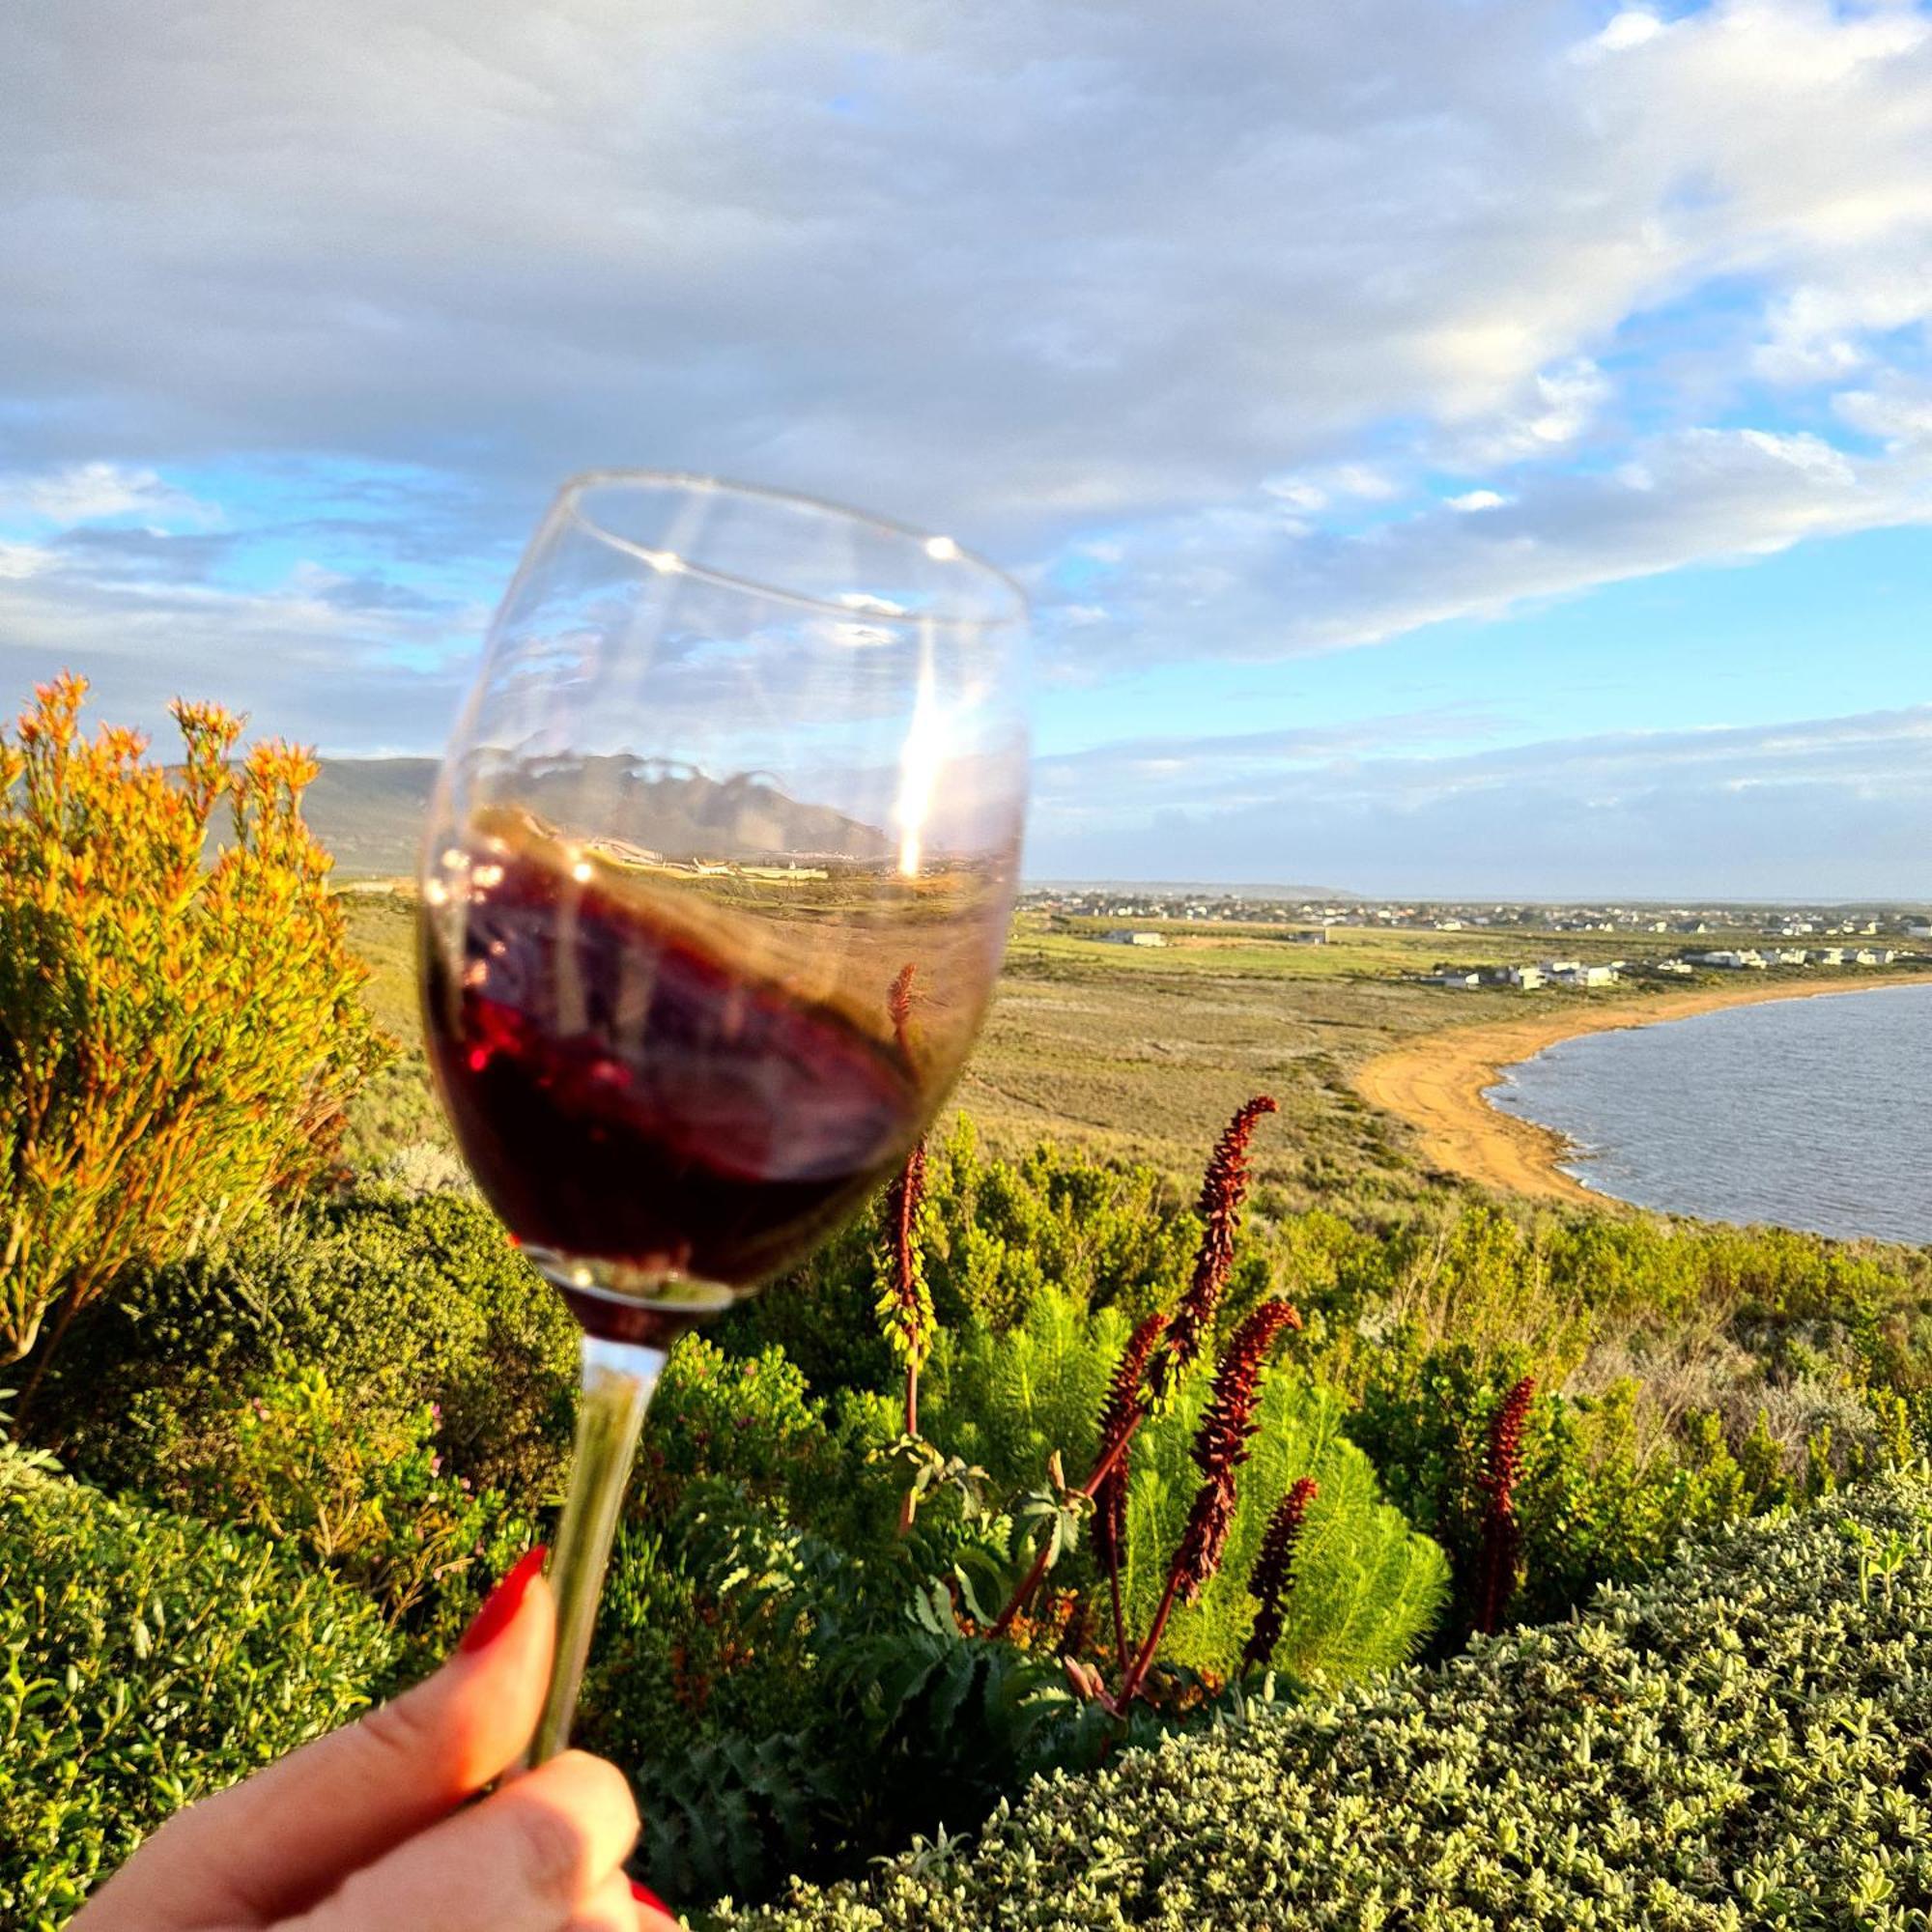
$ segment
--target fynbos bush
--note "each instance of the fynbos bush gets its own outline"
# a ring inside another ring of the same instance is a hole
[[[67,676],[42,689],[12,744],[0,738],[0,1361],[31,1350],[51,1309],[59,1328],[132,1261],[160,1259],[244,1218],[270,1191],[316,1169],[352,1089],[380,1057],[376,1034],[355,994],[365,975],[347,950],[341,916],[326,889],[329,861],[303,825],[298,801],[318,767],[303,751],[263,744],[230,766],[241,722],[211,705],[176,704],[185,761],[177,772],[148,761],[141,735],[110,726],[89,742],[76,725],[85,682]],[[232,840],[211,868],[202,860],[212,823],[224,801],[232,810]]]

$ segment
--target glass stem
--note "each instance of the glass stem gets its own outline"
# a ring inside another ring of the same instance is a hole
[[[585,1334],[582,1343],[581,1389],[572,1475],[548,1573],[556,1606],[556,1643],[543,1709],[526,1759],[526,1767],[542,1763],[565,1749],[589,1649],[602,1582],[627,1486],[641,1423],[668,1356],[665,1348],[598,1338]]]

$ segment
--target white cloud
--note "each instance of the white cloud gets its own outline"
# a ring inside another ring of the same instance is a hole
[[[1583,436],[1612,394],[1611,385],[1594,361],[1582,356],[1533,376],[1523,387],[1520,398],[1477,430],[1450,440],[1441,455],[1450,467],[1488,470],[1527,458],[1547,458]]]
[[[1857,387],[1843,421],[1885,409],[1895,337],[1932,315],[1932,21],[1921,8],[1723,0],[1666,20],[1645,10],[1360,0],[1346,9],[1004,1],[952,11],[882,0],[738,0],[731,7],[639,10],[626,0],[552,0],[538,8],[210,0],[156,25],[137,0],[0,10],[0,207],[13,272],[0,319],[0,394],[14,461],[38,479],[0,509],[56,524],[189,513],[158,504],[157,464],[298,452],[434,467],[451,479],[435,562],[450,570],[520,530],[561,472],[614,459],[746,473],[878,505],[1027,563],[1119,525],[1130,568],[1072,595],[1094,639],[1125,624],[1134,653],[1262,655],[1372,639],[1416,622],[1922,514],[1922,482],[1902,451],[1874,459],[1737,432],[1744,375]],[[44,652],[48,624],[81,656],[119,652],[106,605],[65,566],[8,618],[17,649]],[[211,611],[258,641],[261,611],[223,592],[187,631],[227,666]],[[1469,515],[1411,505],[1451,473]],[[1698,328],[1679,325],[1712,285],[1726,298]]]
[[[1762,726],[1585,736],[1443,753],[1416,748],[1446,723],[1419,717],[1371,721],[1344,731],[1157,741],[1158,771],[1142,742],[1097,748],[1074,761],[1049,760],[1028,856],[1037,876],[1317,880],[1364,891],[1507,896],[1597,895],[1923,897],[1923,853],[1932,838],[1932,706]]]
[[[1896,453],[1918,447],[1932,447],[1932,384],[1889,377],[1877,388],[1842,392],[1833,400],[1836,413],[1854,428],[1885,441]]]
[[[1773,554],[1807,539],[1889,525],[1932,522],[1932,444],[1858,460],[1812,435],[1696,429],[1652,439],[1613,471],[1535,472],[1509,502],[1455,498],[1356,534],[1287,532],[1265,509],[1226,505],[1117,532],[1104,578],[1083,577],[1082,596],[1106,603],[1116,616],[1115,654],[1146,661],[1189,653],[1272,658],[1366,644],[1450,618],[1497,615],[1521,603],[1708,561]]]
[[[49,567],[53,561],[53,554],[43,547],[23,543],[0,542],[0,580],[24,579]]]
[[[1503,507],[1509,499],[1493,490],[1480,489],[1448,497],[1444,500],[1446,507],[1453,511],[1464,514],[1475,513]]]
[[[1714,272],[1762,274],[1774,302],[1851,285],[1932,218],[1932,102],[1923,20],[1838,18],[1823,0],[1730,0],[1660,30],[1628,12],[1598,36],[1618,57],[1578,67],[1566,56],[1593,34],[1588,9],[1487,9],[1480,25],[1435,0],[1366,0],[1346,11],[1065,7],[1024,0],[945,14],[871,0],[640,13],[621,0],[558,0],[535,12],[344,0],[322,16],[284,0],[217,0],[176,24],[164,56],[133,0],[74,0],[0,20],[0,70],[14,76],[0,154],[16,296],[0,321],[0,362],[14,386],[63,402],[28,433],[49,455],[314,446],[472,464],[534,483],[594,455],[744,468],[889,500],[944,524],[1174,504],[1345,450],[1363,422],[1419,414],[1533,447],[1573,440],[1603,400],[1590,357],[1626,316]],[[1834,330],[1896,309],[1859,296]]]
[[[279,583],[260,588],[223,587],[208,582],[204,538],[134,531],[107,533],[105,541],[79,532],[44,545],[0,544],[0,691],[19,695],[64,668],[81,669],[91,678],[96,714],[117,723],[163,724],[168,701],[179,696],[213,698],[252,717],[266,734],[310,737],[340,753],[420,750],[440,742],[469,676],[485,613],[473,608],[402,596],[313,565],[298,565]]]
[[[1594,45],[1609,52],[1620,52],[1643,44],[1664,31],[1663,22],[1651,13],[1635,10],[1625,10],[1612,17],[1597,37]]]
[[[205,523],[214,521],[214,511],[166,483],[154,469],[94,460],[38,473],[0,475],[0,516],[19,517],[68,527],[86,523],[130,515]]]

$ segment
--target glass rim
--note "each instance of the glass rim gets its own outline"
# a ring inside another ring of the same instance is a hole
[[[908,627],[934,625],[952,630],[984,630],[1026,621],[1029,606],[1026,591],[1010,574],[949,537],[807,493],[738,481],[701,472],[617,467],[576,471],[559,487],[554,508],[592,537],[664,574],[686,575],[703,582],[851,621]],[[584,511],[582,497],[599,488],[664,488],[758,500],[862,526],[916,546],[931,563],[957,566],[995,584],[1013,604],[1010,610],[990,614],[952,614],[940,611],[904,611],[830,600],[717,569],[677,554],[656,551],[613,531]]]

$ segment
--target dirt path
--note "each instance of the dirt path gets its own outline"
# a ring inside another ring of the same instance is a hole
[[[1932,972],[1848,979],[1839,977],[1802,988],[1788,982],[1703,988],[1634,999],[1612,995],[1506,1021],[1453,1028],[1421,1037],[1366,1062],[1350,1076],[1353,1089],[1367,1101],[1406,1121],[1417,1130],[1426,1160],[1488,1187],[1522,1195],[1602,1205],[1605,1197],[1586,1189],[1557,1167],[1570,1149],[1561,1133],[1498,1111],[1482,1096],[1503,1069],[1569,1037],[1592,1032],[1654,1024],[1725,1008],[1770,1001],[1833,996],[1932,980]]]

